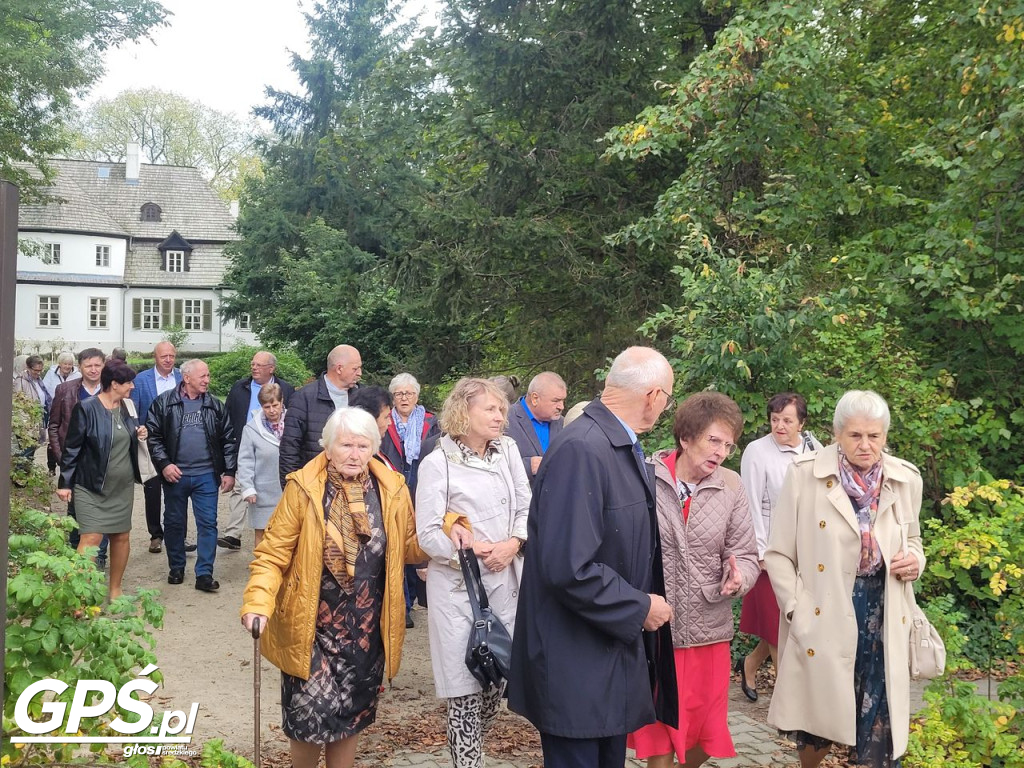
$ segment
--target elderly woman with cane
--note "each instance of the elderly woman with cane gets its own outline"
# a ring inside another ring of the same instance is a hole
[[[241,619],[247,630],[263,632],[262,654],[282,671],[283,731],[290,741],[292,764],[298,768],[315,768],[324,752],[328,768],[349,768],[354,764],[359,732],[374,721],[379,691],[384,675],[390,681],[399,670],[404,633],[403,564],[425,558],[417,543],[410,497],[402,475],[370,460],[380,445],[380,432],[374,418],[361,409],[345,407],[334,412],[325,425],[322,437],[323,452],[288,477],[284,493],[266,528],[250,568],[251,576],[244,592]],[[452,536],[466,533],[455,525]]]
[[[781,611],[778,677],[767,720],[796,740],[801,768],[817,768],[835,742],[854,747],[856,764],[876,768],[896,767],[907,748],[909,728],[909,663],[910,601],[902,581],[918,579],[925,565],[919,521],[923,482],[915,465],[884,453],[891,416],[886,402],[874,391],[847,391],[836,405],[833,421],[835,444],[797,457],[785,480],[778,502],[764,559]]]

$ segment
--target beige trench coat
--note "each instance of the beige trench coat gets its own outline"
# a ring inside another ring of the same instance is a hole
[[[778,676],[769,711],[768,723],[784,731],[800,730],[849,746],[856,743],[856,714],[854,687],[854,667],[858,630],[851,598],[860,552],[860,535],[855,513],[838,477],[838,448],[834,445],[797,458],[787,476],[775,511],[765,562],[781,611]],[[921,544],[919,517],[923,485],[917,468],[905,461],[883,454],[883,478],[874,530],[886,567],[906,543],[924,571],[925,559]],[[894,758],[906,752],[909,727],[909,614],[905,583],[888,575],[885,582],[884,635],[886,688],[890,714]]]

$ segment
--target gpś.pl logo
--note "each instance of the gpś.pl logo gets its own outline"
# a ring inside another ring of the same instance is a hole
[[[41,714],[50,716],[45,720],[33,720],[28,712],[35,697],[49,693],[59,697],[70,687],[67,683],[49,678],[32,683],[19,696],[14,711],[15,725],[28,736],[13,736],[9,739],[14,743],[61,744],[101,744],[105,743],[158,745],[154,747],[137,747],[130,752],[142,754],[162,754],[161,746],[190,744],[199,708],[199,703],[193,703],[188,712],[180,711],[163,712],[158,722],[154,722],[157,714],[149,704],[133,695],[140,692],[151,696],[160,685],[147,677],[159,668],[155,665],[148,665],[135,680],[129,681],[117,691],[111,682],[103,680],[78,680],[70,705],[57,701],[42,701]],[[121,736],[78,736],[83,721],[104,716],[116,705],[122,713],[134,713],[139,719],[128,723],[120,715],[108,723],[109,728]],[[130,747],[126,747],[124,756],[129,756]],[[63,725],[62,732],[54,734]]]

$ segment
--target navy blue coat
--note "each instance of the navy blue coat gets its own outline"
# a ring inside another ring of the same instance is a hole
[[[508,418],[508,425],[505,430],[505,434],[513,438],[516,442],[532,487],[535,487],[536,475],[533,474],[531,467],[533,457],[540,456],[544,454],[532,422],[521,399],[513,404],[509,411]],[[563,428],[563,420],[559,418],[549,423],[549,447]]]
[[[540,732],[568,738],[599,738],[626,734],[656,720],[656,697],[658,719],[675,726],[677,719],[674,668],[669,623],[653,634],[641,631],[650,606],[649,592],[664,594],[652,476],[637,459],[625,429],[598,399],[551,444],[537,476],[528,524],[528,538],[515,627],[509,684],[509,708],[530,720]],[[672,682],[663,690],[660,680]]]

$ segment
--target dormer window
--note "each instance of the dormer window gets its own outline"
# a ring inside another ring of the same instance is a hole
[[[160,222],[162,211],[159,205],[151,202],[147,202],[141,207],[140,214],[140,221],[145,222]]]
[[[168,250],[165,252],[166,268],[166,272],[185,272],[185,252],[181,250]]]
[[[193,246],[176,231],[172,231],[171,235],[156,247],[161,254],[161,270],[167,272],[181,273],[190,271],[190,262]]]

